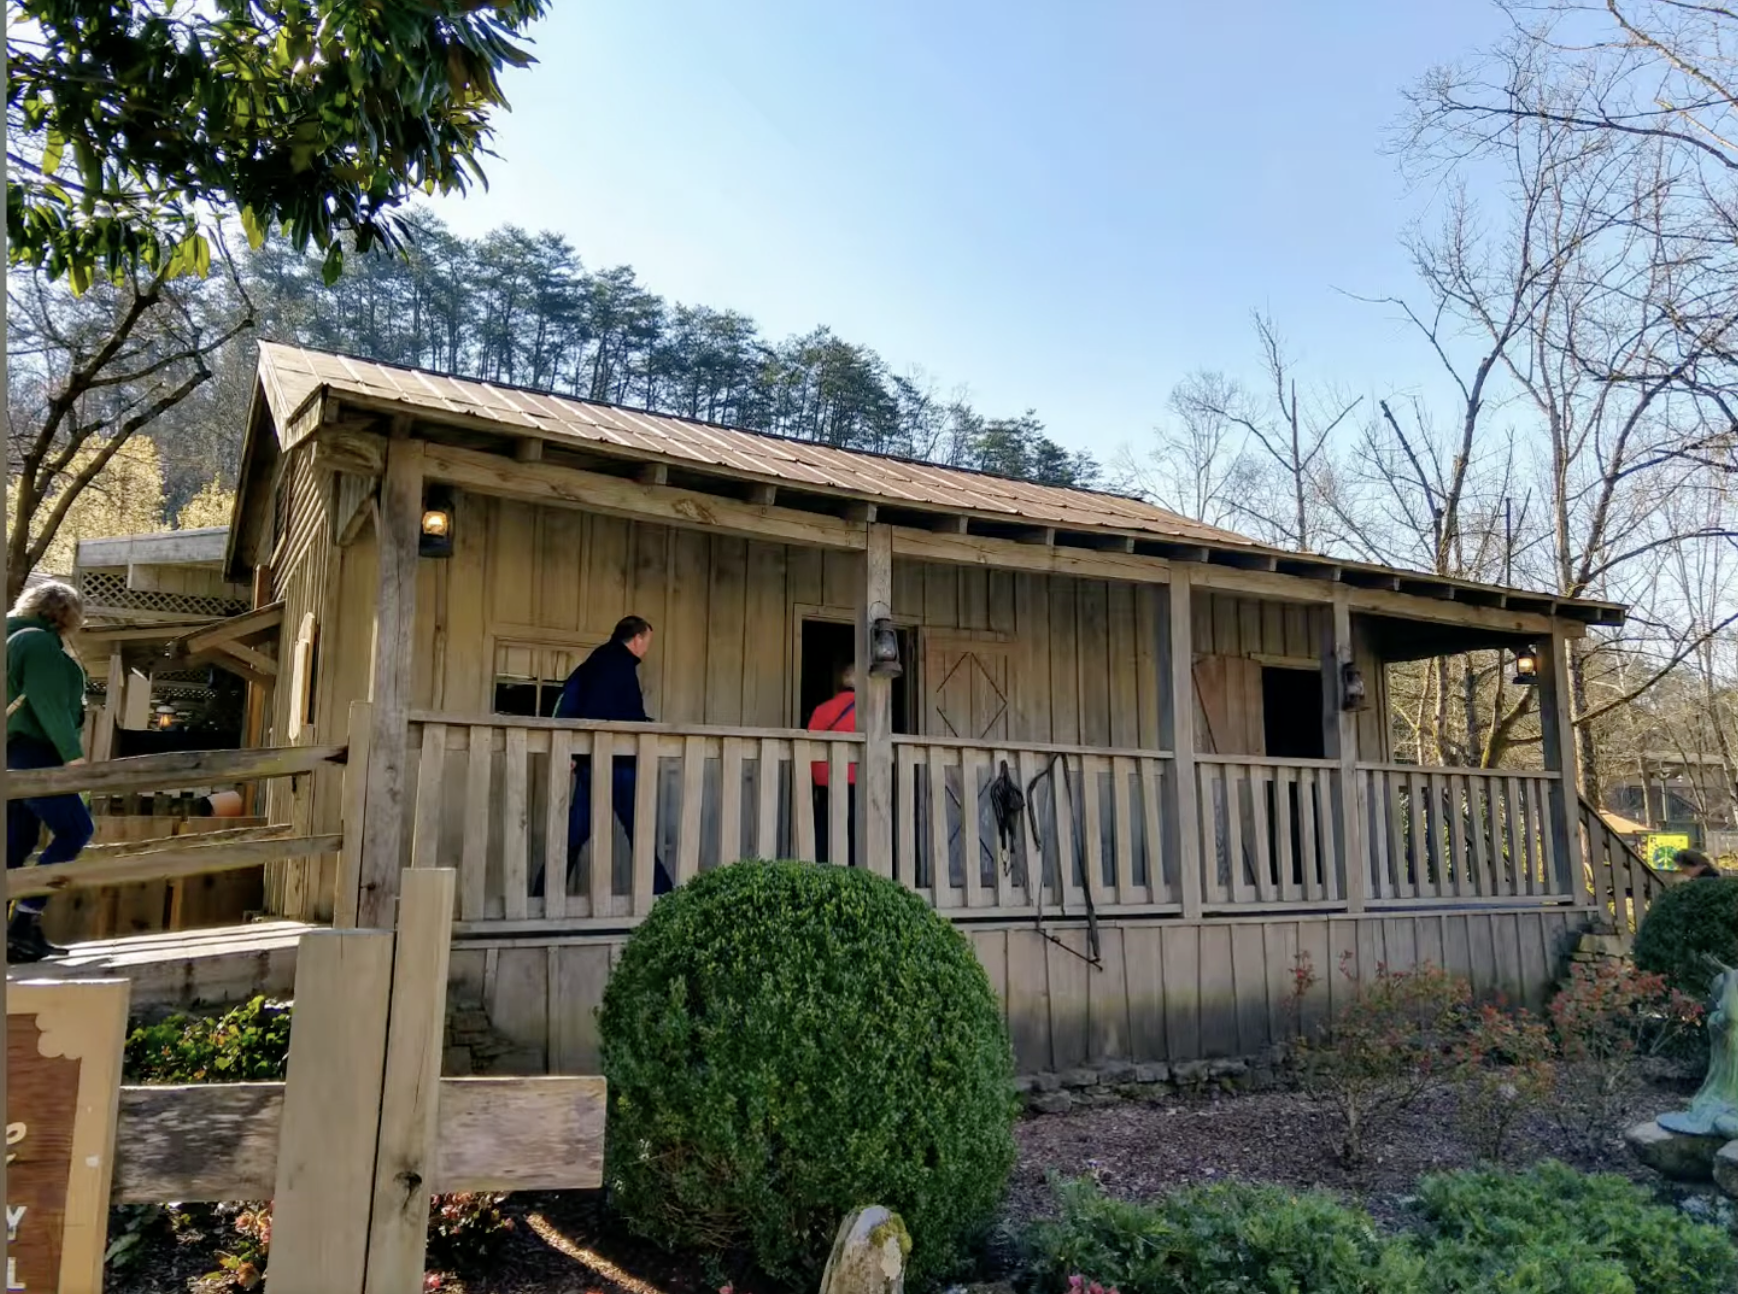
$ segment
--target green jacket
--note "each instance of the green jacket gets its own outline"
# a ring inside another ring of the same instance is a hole
[[[7,621],[7,706],[23,694],[27,699],[7,720],[7,737],[22,736],[53,744],[64,763],[82,757],[82,729],[86,675],[80,663],[66,650],[58,633],[46,622],[36,618],[9,617]]]

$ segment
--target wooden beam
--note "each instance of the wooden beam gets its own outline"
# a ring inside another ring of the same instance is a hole
[[[886,878],[893,875],[894,816],[893,811],[894,762],[891,695],[892,680],[870,673],[872,618],[878,609],[891,616],[893,551],[891,527],[874,524],[867,533],[856,656],[856,680],[859,727],[864,736],[863,764],[859,772],[856,856],[860,865]],[[829,794],[838,798],[852,790],[835,784]],[[843,809],[835,800],[830,812],[837,814]]]
[[[293,1022],[274,1176],[272,1282],[288,1294],[363,1290],[368,1227],[358,1221],[370,1215],[395,936],[388,930],[314,931],[302,937],[298,950]]]
[[[176,654],[194,655],[225,642],[239,641],[269,632],[283,624],[284,604],[280,600],[236,616],[200,627],[179,637],[171,646]]]
[[[121,1087],[112,1203],[215,1202],[270,1198],[275,1188],[285,1084],[279,1082]],[[439,1153],[435,1171],[425,1184],[427,1193],[552,1190],[596,1187],[602,1183],[606,1084],[599,1077],[531,1077],[527,1078],[447,1078],[440,1080],[436,1131]]]
[[[380,522],[372,686],[371,735],[367,774],[367,810],[363,822],[358,925],[377,928],[390,927],[401,864],[405,810],[408,731],[406,717],[411,684],[420,526],[425,475],[425,445],[409,438],[390,441],[380,495]],[[518,472],[544,472],[552,470],[545,464],[508,465]]]
[[[377,506],[377,490],[370,492],[360,499],[351,514],[344,522],[338,534],[336,543],[338,548],[347,548],[356,542],[369,522],[375,518]]]
[[[1173,753],[1174,789],[1170,821],[1173,825],[1167,841],[1178,864],[1179,898],[1185,919],[1199,920],[1202,910],[1201,843],[1200,805],[1197,788],[1195,718],[1196,705],[1193,669],[1192,590],[1193,567],[1178,567],[1169,590],[1168,634],[1162,641],[1168,672],[1162,703],[1161,740],[1168,743]]]
[[[1584,905],[1592,902],[1588,871],[1583,859],[1579,821],[1580,796],[1577,740],[1573,725],[1569,645],[1562,635],[1555,633],[1539,644],[1537,685],[1545,768],[1562,774],[1548,789],[1550,821],[1546,825],[1551,837],[1560,886]]]
[[[420,868],[404,876],[399,908],[372,1209],[368,1226],[367,1289],[385,1294],[416,1289],[423,1275],[430,1193],[424,1184],[436,1177],[438,1111],[455,875],[451,868]]]
[[[1327,757],[1339,760],[1339,773],[1330,808],[1335,829],[1333,836],[1343,844],[1344,894],[1350,913],[1363,912],[1367,900],[1370,861],[1365,842],[1367,815],[1366,775],[1358,768],[1359,756],[1356,714],[1344,707],[1343,668],[1355,659],[1350,617],[1351,589],[1337,584],[1331,614],[1326,619],[1321,647],[1323,718]],[[1366,682],[1372,693],[1380,693],[1372,679]]]
[[[778,491],[778,487],[774,484],[766,483],[755,483],[750,486],[748,494],[748,501],[758,506],[769,507],[775,503]]]
[[[345,472],[359,476],[378,476],[382,470],[385,439],[377,434],[351,431],[340,428],[325,428],[317,434],[313,444],[313,463],[318,468],[334,472]]]
[[[840,518],[777,507],[762,507],[735,499],[672,487],[648,485],[550,463],[520,464],[504,457],[430,443],[426,445],[425,468],[428,478],[448,482],[479,493],[653,521],[688,528],[729,532],[768,540],[834,548],[861,549],[864,545],[864,527]]]
[[[845,511],[846,518],[853,523],[859,525],[869,525],[875,523],[878,515],[878,509],[876,504],[868,502],[857,502],[848,506]]]
[[[668,481],[668,465],[660,462],[643,464],[635,476],[641,485],[655,486],[666,486]]]
[[[540,438],[526,437],[515,441],[514,456],[517,461],[528,463],[538,462],[543,459],[544,449],[544,443]]]
[[[215,653],[230,657],[238,661],[254,673],[267,679],[275,679],[279,672],[277,662],[261,653],[228,639],[213,643],[210,650]]]
[[[893,527],[893,549],[895,557],[924,561],[1129,582],[1162,584],[1170,581],[1172,564],[1160,558],[1088,549],[1029,544],[968,534],[950,534]]]
[[[126,856],[92,859],[81,858],[67,863],[11,869],[6,873],[8,900],[68,891],[174,879],[189,876],[237,870],[287,859],[313,857],[334,852],[342,846],[343,835],[335,834],[179,845]]]
[[[248,750],[175,752],[131,757],[92,764],[36,770],[14,770],[7,779],[6,798],[13,799],[73,793],[123,793],[194,788],[206,785],[294,775],[312,771],[324,765],[345,763],[346,746],[309,746],[305,747],[271,747]]]
[[[191,843],[216,844],[290,838],[296,830],[292,823],[280,823],[182,835],[171,835],[138,840],[127,840],[87,845],[75,861],[81,863],[107,859],[128,858],[170,848],[179,849]],[[173,820],[164,819],[167,827]]]

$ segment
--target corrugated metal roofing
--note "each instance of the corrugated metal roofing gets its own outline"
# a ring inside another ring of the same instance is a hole
[[[280,430],[315,391],[325,385],[338,394],[403,404],[437,417],[442,413],[481,418],[558,442],[564,440],[637,458],[715,469],[763,481],[899,505],[975,513],[1040,526],[1102,528],[1148,533],[1168,539],[1260,548],[1253,540],[1137,501],[1107,494],[1038,485],[926,463],[862,453],[760,433],[272,343],[260,343],[260,379]]]

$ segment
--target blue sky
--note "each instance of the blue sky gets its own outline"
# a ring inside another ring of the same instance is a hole
[[[948,389],[961,385],[991,415],[1036,408],[1059,441],[1104,455],[1149,436],[1173,384],[1194,367],[1255,374],[1250,310],[1271,310],[1308,376],[1383,395],[1433,382],[1426,356],[1387,309],[1347,299],[1412,288],[1398,234],[1432,199],[1407,185],[1382,147],[1412,78],[1489,42],[1503,20],[1484,0],[1250,0],[1246,4],[845,0],[562,0],[536,29],[538,66],[507,78],[514,111],[501,119],[489,190],[435,208],[458,232],[477,233],[506,222],[564,232],[592,268],[625,262],[666,298],[746,311],[773,337],[827,323],[844,338],[874,346],[897,372],[919,365]]]

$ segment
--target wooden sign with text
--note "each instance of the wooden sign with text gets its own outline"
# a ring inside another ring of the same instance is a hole
[[[98,1294],[102,1282],[121,1064],[130,985],[124,980],[14,983],[7,987],[6,1218],[8,1239],[4,1290],[12,1294]]]

